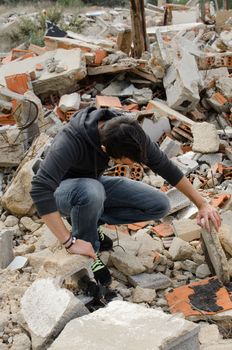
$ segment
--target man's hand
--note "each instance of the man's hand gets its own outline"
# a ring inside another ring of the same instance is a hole
[[[197,224],[206,229],[210,232],[210,222],[211,220],[217,232],[219,230],[221,223],[221,219],[216,208],[215,208],[208,203],[204,203],[199,209],[199,211],[197,217]]]
[[[96,259],[96,254],[91,243],[87,242],[83,240],[77,239],[75,243],[68,249],[67,250],[69,253],[74,254],[78,254],[88,256],[94,259]]]

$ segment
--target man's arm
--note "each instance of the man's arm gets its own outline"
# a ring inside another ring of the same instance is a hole
[[[70,245],[71,241],[70,237],[70,233],[64,224],[60,214],[58,211],[41,216],[43,221],[53,233],[61,243],[68,242],[63,246],[67,247]],[[95,259],[96,259],[96,253],[95,253],[91,243],[78,239],[77,239],[75,243],[68,249],[67,249],[69,253],[75,254],[79,254],[89,256]]]
[[[221,220],[219,215],[216,209],[208,203],[207,202],[192,185],[188,179],[184,176],[175,186],[175,187],[188,197],[197,207],[199,210],[197,217],[197,224],[205,228],[209,231],[210,231],[210,225],[209,221],[212,221],[217,231],[218,231],[221,224]]]

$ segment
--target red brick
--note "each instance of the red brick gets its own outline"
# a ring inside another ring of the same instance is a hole
[[[97,49],[95,53],[95,64],[97,65],[101,65],[104,58],[107,56],[107,52],[105,50],[101,49]]]
[[[21,94],[23,94],[27,91],[32,89],[30,76],[29,75],[25,73],[20,73],[22,74],[17,74],[9,76],[6,76],[5,79],[8,90],[9,89],[14,92]]]
[[[231,195],[229,194],[219,194],[221,195],[217,195],[211,200],[211,204],[215,207],[222,207],[225,203],[226,202],[231,198]]]
[[[98,108],[111,107],[122,108],[121,102],[120,101],[118,97],[106,96],[102,96],[98,95],[97,97],[96,95],[96,107]]]
[[[152,231],[156,233],[159,237],[168,237],[173,235],[174,234],[174,230],[172,225],[171,224],[163,223],[161,224],[156,226],[152,228]]]

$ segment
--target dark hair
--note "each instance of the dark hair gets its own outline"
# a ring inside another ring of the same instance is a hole
[[[116,117],[110,120],[106,121],[103,127],[99,131],[101,144],[105,146],[107,154],[115,159],[126,157],[136,162],[141,163],[146,163],[146,140],[147,136],[137,121],[129,117],[121,117]]]

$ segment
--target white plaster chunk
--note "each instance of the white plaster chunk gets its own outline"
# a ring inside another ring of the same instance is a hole
[[[21,313],[26,323],[32,338],[32,345],[33,349],[40,350],[44,349],[46,344],[48,344],[55,335],[60,332],[67,323],[68,322],[75,317],[81,316],[86,314],[89,312],[82,303],[68,290],[60,288],[54,280],[47,278],[49,279],[40,279],[35,281],[26,291],[21,301]]]
[[[201,123],[195,123],[192,127],[191,129],[193,134],[193,148],[192,146],[193,151],[203,153],[211,153],[218,152],[219,148],[220,141],[219,137],[217,133],[216,127],[212,124],[205,122]]]
[[[103,308],[86,316],[71,321],[65,328],[49,349],[52,350],[61,350],[65,349],[74,350],[79,349],[81,343],[81,350],[97,350],[101,349],[108,350],[116,349],[125,350],[139,350],[144,349],[148,350],[171,349],[171,345],[175,345],[177,349],[183,340],[182,336],[191,335],[193,338],[198,332],[198,326],[182,318],[168,315],[161,311],[122,301],[113,301]]]

